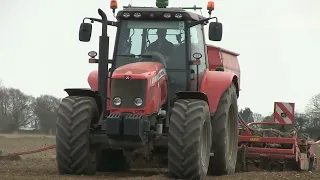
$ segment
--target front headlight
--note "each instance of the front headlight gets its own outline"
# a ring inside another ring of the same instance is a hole
[[[134,103],[136,106],[140,106],[144,103],[143,102],[142,98],[138,98],[140,97],[134,99]]]
[[[120,106],[122,102],[121,98],[119,97],[115,97],[113,100],[113,104],[116,106]]]

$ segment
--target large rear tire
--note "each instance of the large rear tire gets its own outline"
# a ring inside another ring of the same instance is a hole
[[[211,121],[213,130],[213,144],[212,148],[214,156],[210,158],[209,173],[215,175],[221,175],[234,174],[235,170],[237,158],[238,142],[238,110],[236,88],[233,83],[229,88],[225,90],[221,97],[216,111]]]
[[[200,100],[185,100],[179,99],[174,104],[172,110],[170,119],[168,143],[168,168],[170,177],[193,180],[194,179],[204,179],[207,174],[209,164],[210,152],[212,140],[212,128],[210,120],[210,114],[207,102]]]
[[[90,97],[86,97],[70,96],[63,99],[58,110],[57,126],[56,135],[56,159],[58,171],[61,175],[65,174],[82,175],[94,175],[96,172],[96,158],[95,149],[91,147],[89,137],[91,123],[98,120],[98,109],[95,100]]]
[[[100,172],[125,172],[130,171],[131,166],[123,152],[123,150],[113,149],[102,149],[104,150],[100,150],[97,154],[97,171]]]

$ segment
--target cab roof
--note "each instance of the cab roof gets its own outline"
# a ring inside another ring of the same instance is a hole
[[[188,16],[188,20],[195,21],[201,20],[206,18],[196,13],[188,11],[182,8],[176,7],[161,8],[153,7],[135,7],[125,6],[123,10],[118,11],[116,18],[117,16],[117,20],[122,13],[123,15],[123,12],[150,12],[167,13],[165,12],[174,13],[183,13],[183,14]]]

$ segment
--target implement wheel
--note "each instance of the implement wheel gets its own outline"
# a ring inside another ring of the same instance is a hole
[[[168,143],[168,168],[170,176],[181,179],[188,179],[193,180],[198,179],[203,180],[207,174],[209,162],[212,139],[212,129],[210,121],[210,116],[208,104],[202,100],[195,100],[191,99],[185,100],[179,99],[174,103],[170,119]]]
[[[232,82],[232,85],[223,93],[221,97],[216,111],[212,119],[213,137],[213,148],[214,156],[210,158],[210,162],[209,171],[210,174],[219,175],[234,174],[235,170],[237,158],[238,142],[238,110],[236,88]]]
[[[96,172],[96,156],[95,149],[91,147],[89,138],[91,123],[98,121],[98,111],[96,103],[94,99],[90,97],[69,96],[63,99],[58,109],[57,127],[56,136],[56,158],[57,166],[59,174],[90,175],[94,175]]]

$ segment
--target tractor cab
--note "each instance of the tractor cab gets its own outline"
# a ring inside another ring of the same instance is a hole
[[[138,66],[137,62],[155,62],[163,65],[168,76],[168,99],[172,99],[176,91],[197,90],[192,84],[196,84],[197,79],[195,78],[198,74],[202,74],[207,68],[207,63],[208,59],[206,51],[205,37],[203,27],[210,18],[206,18],[195,13],[185,10],[190,9],[196,10],[201,8],[197,7],[183,8],[167,8],[137,7],[128,6],[117,13],[116,17],[118,21],[118,27],[112,63],[112,67],[111,71],[115,71],[119,67],[130,64]],[[222,28],[221,23],[215,22],[210,23],[209,37],[213,40],[221,40],[222,32]],[[193,62],[198,59],[197,63]]]
[[[175,21],[169,21],[164,18],[157,21],[148,20],[126,19],[120,20],[118,32],[117,47],[115,47],[113,62],[113,70],[127,64],[141,62],[152,62],[161,63],[164,67],[168,76],[169,89],[169,94],[173,95],[174,92],[187,90],[188,86],[188,78],[190,77],[189,64],[187,60],[190,56],[187,50],[189,43],[185,42],[186,35],[185,22],[177,20]],[[203,42],[201,46],[204,46]],[[128,9],[133,10],[134,8]]]
[[[100,36],[99,54],[99,58],[95,59],[96,53],[91,53],[89,62],[98,63],[98,70],[90,74],[88,78],[88,82],[92,88],[98,91],[106,105],[103,104],[103,110],[109,103],[112,112],[119,111],[124,111],[133,113],[135,108],[145,109],[144,113],[154,113],[175,99],[177,92],[186,91],[199,91],[202,77],[208,67],[208,58],[204,32],[204,26],[208,24],[210,19],[214,19],[214,21],[210,22],[208,36],[211,41],[220,41],[222,38],[222,24],[218,21],[217,17],[211,17],[211,13],[214,9],[213,1],[209,1],[207,8],[209,14],[208,18],[193,12],[186,10],[201,10],[201,7],[181,7],[177,8],[173,7],[167,8],[167,1],[157,0],[157,7],[141,7],[125,6],[116,15],[117,4],[116,0],[111,0],[110,8],[111,8],[117,21],[110,21],[106,16],[102,10],[98,11],[102,19],[92,18],[84,18],[79,31],[79,40],[85,42],[90,41],[92,29],[92,21],[102,22],[102,36]],[[112,61],[107,59],[109,39],[107,35],[107,27],[109,25],[117,27],[117,31]],[[154,90],[160,97],[155,98],[151,97]],[[142,102],[138,107],[134,102]],[[90,20],[91,23],[85,23],[84,20]],[[108,64],[111,64],[111,69],[108,68]],[[130,91],[125,87],[131,87]],[[149,105],[152,109],[146,109]],[[149,102],[156,104],[148,105]]]

